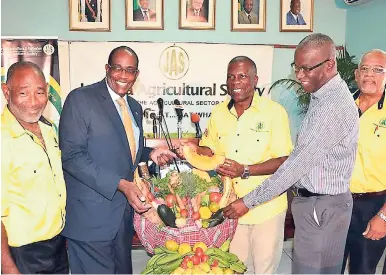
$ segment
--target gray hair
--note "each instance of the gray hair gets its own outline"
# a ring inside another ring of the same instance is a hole
[[[329,53],[330,57],[335,59],[336,57],[336,47],[334,41],[328,36],[324,34],[320,33],[316,33],[307,36],[302,40],[300,42],[297,47],[297,49],[308,47],[314,48],[329,47]]]
[[[386,61],[386,52],[380,49],[373,49],[371,50],[370,50],[366,52],[361,56],[360,61],[358,64],[358,68],[360,66],[365,56],[369,54],[376,53],[377,53],[383,56]]]

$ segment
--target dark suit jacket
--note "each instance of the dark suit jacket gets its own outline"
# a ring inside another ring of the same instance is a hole
[[[59,133],[64,175],[67,191],[66,223],[62,234],[67,237],[82,241],[105,241],[112,240],[118,231],[126,207],[130,208],[133,214],[133,209],[129,205],[125,196],[117,189],[119,181],[123,178],[132,181],[134,171],[140,161],[147,160],[150,152],[150,148],[144,148],[143,139],[142,116],[142,108],[138,102],[129,96],[128,102],[136,122],[140,129],[139,147],[136,160],[133,165],[127,138],[123,124],[107,89],[106,83],[103,79],[100,82],[73,90],[66,99],[60,119]]]
[[[290,11],[286,14],[286,24],[289,25],[306,25],[305,19],[304,21],[302,14],[301,16],[300,12],[298,15],[298,19],[299,23],[297,22],[296,21],[294,17],[293,16]]]
[[[199,16],[195,16],[193,8],[188,8],[187,13],[187,21],[192,22],[208,22],[208,14],[206,10],[207,9],[202,8],[200,9]]]
[[[136,21],[144,21],[144,19],[143,15],[141,11],[141,9],[137,9],[133,11],[133,20]]]

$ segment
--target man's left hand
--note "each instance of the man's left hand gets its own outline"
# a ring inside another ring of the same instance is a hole
[[[240,198],[227,206],[227,207],[224,208],[223,213],[225,217],[232,219],[237,219],[242,216],[246,214],[249,210],[249,209],[244,203],[242,198]]]
[[[386,223],[382,218],[377,215],[375,215],[368,223],[366,230],[363,233],[364,237],[373,240],[379,240],[385,237],[386,233]]]
[[[224,163],[220,165],[216,168],[216,172],[223,176],[226,176],[232,178],[240,177],[243,174],[244,170],[244,166],[233,160],[227,159],[226,159]]]
[[[177,158],[176,154],[169,150],[170,149],[162,148],[156,148],[152,150],[150,154],[150,159],[158,165],[161,166],[165,165],[172,162],[173,160],[173,158]]]

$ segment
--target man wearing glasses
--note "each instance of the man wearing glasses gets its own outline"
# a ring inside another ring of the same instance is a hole
[[[360,130],[357,157],[350,186],[353,197],[353,210],[350,227],[348,232],[345,255],[345,260],[341,272],[344,273],[347,257],[349,257],[349,272],[353,274],[376,274],[376,269],[386,247],[386,169],[385,165],[386,147],[386,107],[384,107],[386,78],[386,52],[379,50],[371,50],[363,55],[355,74],[359,90],[355,94],[356,101],[360,118]]]
[[[335,45],[331,38],[323,34],[312,34],[303,39],[296,48],[293,66],[297,78],[301,83],[305,91],[312,94],[309,108],[302,123],[294,149],[277,171],[251,192],[228,206],[224,210],[224,216],[231,218],[237,218],[245,214],[251,209],[268,201],[284,192],[292,186],[295,196],[292,203],[292,211],[296,228],[295,233],[294,246],[293,273],[316,273],[323,274],[340,272],[343,260],[346,238],[352,211],[352,198],[349,189],[349,183],[354,165],[357,146],[359,122],[358,111],[347,85],[337,72],[336,53]],[[275,159],[261,163],[256,169],[262,173],[271,166]]]
[[[137,55],[131,48],[124,46],[113,49],[105,66],[106,78],[99,82],[72,91],[66,99],[60,119],[60,146],[67,192],[66,224],[62,234],[68,238],[68,251],[71,274],[132,274],[131,247],[133,232],[133,220],[134,211],[141,213],[146,212],[151,206],[145,203],[145,199],[135,183],[138,163],[150,158],[157,164],[163,165],[170,161],[175,154],[165,149],[151,149],[143,146],[142,109],[139,103],[128,94],[135,82],[139,73]]]

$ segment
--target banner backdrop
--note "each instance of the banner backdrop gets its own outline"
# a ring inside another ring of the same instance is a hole
[[[1,81],[5,82],[8,69],[12,64],[21,61],[29,61],[38,65],[44,73],[46,81],[49,85],[49,101],[43,115],[54,122],[56,126],[58,125],[60,114],[62,110],[62,106],[60,86],[59,68],[58,45],[57,39],[32,39],[10,38],[2,38],[1,43]],[[6,105],[2,102],[2,106]]]
[[[177,98],[184,109],[183,113],[182,126],[183,137],[194,136],[195,128],[190,119],[191,112],[195,112],[201,116],[200,124],[203,131],[211,114],[213,107],[227,98],[226,82],[228,62],[234,57],[244,54],[256,62],[259,79],[256,92],[262,95],[267,94],[271,80],[274,47],[270,46],[240,45],[181,43],[170,44],[166,43],[114,42],[70,42],[70,85],[72,89],[102,80],[105,76],[105,66],[109,54],[112,49],[121,45],[126,45],[132,48],[137,54],[139,58],[139,76],[133,88],[133,97],[137,99],[142,106],[144,110],[153,110],[158,114],[157,99],[162,98],[164,102],[164,113],[169,130],[175,137],[177,130],[177,120],[174,103]],[[152,137],[152,119],[144,119],[144,130],[148,137]]]

